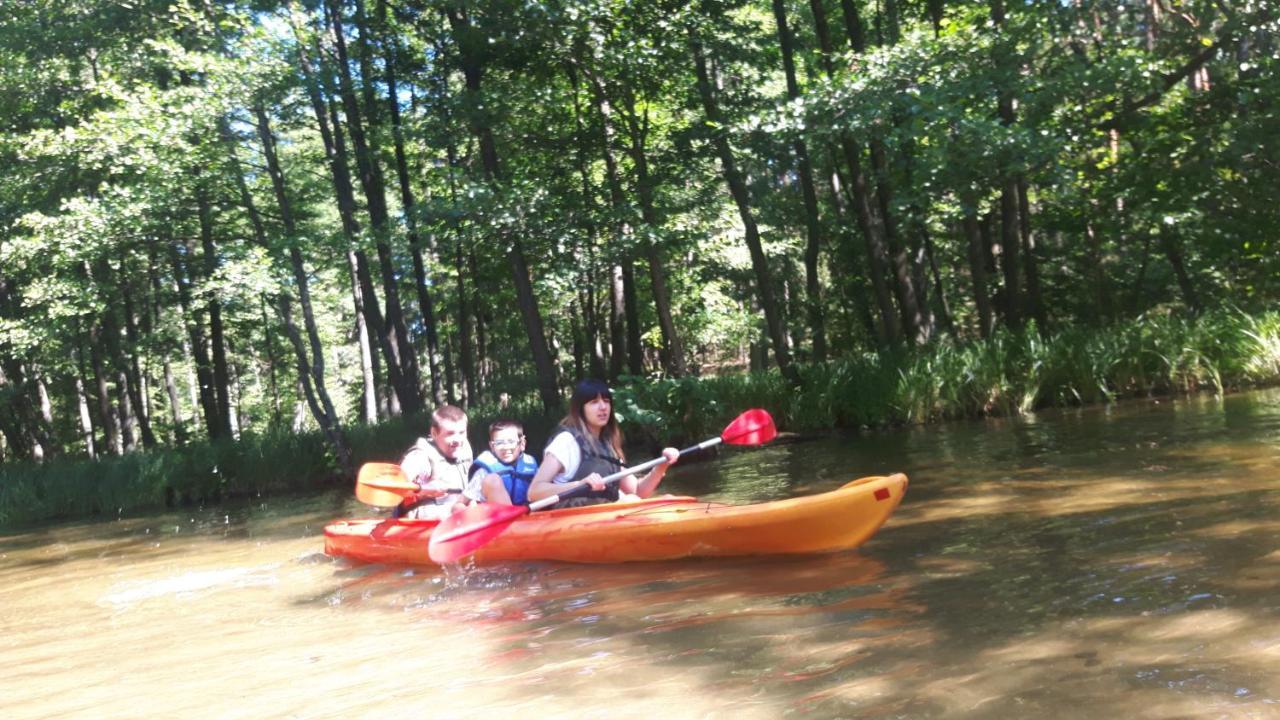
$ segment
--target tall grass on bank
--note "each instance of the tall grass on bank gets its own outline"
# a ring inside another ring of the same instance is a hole
[[[989,339],[961,344],[945,342],[910,352],[868,353],[799,368],[800,383],[793,387],[775,371],[730,376],[630,382],[616,388],[615,405],[631,444],[642,446],[683,445],[717,435],[743,409],[759,406],[771,411],[781,429],[797,432],[931,422],[955,418],[1021,414],[1041,407],[1111,402],[1124,397],[1228,389],[1280,382],[1280,312],[1254,316],[1223,309],[1194,319],[1152,314],[1109,328],[1069,328],[1043,338],[1032,329],[1022,333],[999,332]],[[99,460],[57,460],[42,464],[0,464],[0,528],[63,518],[123,516],[162,508],[230,498],[309,490],[351,480],[340,476],[331,451],[319,433],[278,434],[242,437],[238,442],[205,443]],[[349,426],[346,431],[354,461],[396,460],[415,439],[428,433],[427,417],[399,418],[374,426]],[[471,408],[471,440],[478,450],[487,441],[487,424],[500,417],[523,421],[532,452],[542,447],[559,417],[545,414],[533,399],[513,405]]]
[[[665,380],[623,388],[618,406],[629,432],[656,438],[698,439],[714,435],[747,406],[769,409],[781,428],[804,433],[836,427],[870,427],[993,415],[1015,415],[1046,407],[1112,402],[1120,398],[1232,389],[1280,382],[1280,312],[1253,316],[1234,310],[1218,310],[1195,319],[1153,314],[1107,328],[1069,328],[1043,338],[1032,328],[1020,334],[1002,330],[988,339],[964,343],[944,342],[910,352],[866,353],[832,362],[801,367],[799,386],[789,386],[776,371],[735,376]]]
[[[172,507],[219,501],[224,499],[305,491],[352,482],[340,474],[334,454],[321,433],[246,435],[235,442],[199,442],[180,447],[96,459],[58,459],[43,463],[10,463],[0,465],[0,529],[50,520],[93,517],[114,518]],[[416,439],[429,433],[428,417],[399,417],[375,426],[354,426],[344,429],[355,463],[398,460]],[[534,402],[524,405],[474,408],[470,413],[473,442],[483,449],[489,423],[499,417],[522,420],[531,431],[530,447],[540,448],[546,433],[558,418],[548,419]]]

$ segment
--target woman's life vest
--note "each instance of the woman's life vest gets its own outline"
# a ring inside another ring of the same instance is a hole
[[[570,482],[579,481],[593,473],[597,473],[603,478],[622,469],[624,464],[617,456],[612,447],[589,434],[584,433],[576,427],[563,427],[563,431],[568,432],[577,442],[581,455],[580,463]],[[600,491],[593,490],[586,494],[565,502],[573,504],[583,504],[573,502],[581,498],[585,498],[598,502],[613,502],[618,500],[620,496],[618,482],[613,482]]]
[[[538,468],[537,462],[528,453],[521,453],[512,465],[505,464],[490,451],[486,450],[473,460],[471,473],[474,478],[479,472],[481,480],[487,474],[492,473],[499,476],[513,504],[518,505],[528,504],[528,488]]]

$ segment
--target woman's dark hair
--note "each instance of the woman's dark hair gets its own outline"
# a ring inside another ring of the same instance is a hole
[[[593,438],[585,419],[585,405],[597,398],[605,398],[612,403],[613,394],[606,383],[597,379],[583,379],[576,384],[570,399],[568,415],[560,422],[564,428],[575,428],[588,440]],[[601,431],[600,438],[601,443],[611,448],[619,460],[626,462],[622,449],[623,438],[621,429],[611,408],[609,420]]]

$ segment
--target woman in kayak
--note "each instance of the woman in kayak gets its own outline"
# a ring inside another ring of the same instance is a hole
[[[573,498],[553,506],[557,508],[649,497],[657,487],[670,464],[674,464],[679,456],[678,449],[667,447],[662,452],[668,463],[658,465],[640,479],[630,474],[616,483],[604,484],[602,478],[624,468],[625,458],[622,448],[622,433],[612,409],[612,391],[601,380],[587,379],[577,384],[571,397],[569,411],[544,451],[543,460],[529,488],[528,497],[530,501],[564,493],[582,484],[590,486],[591,490],[586,496]]]

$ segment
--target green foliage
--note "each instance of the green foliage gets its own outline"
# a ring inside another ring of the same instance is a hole
[[[835,427],[869,427],[975,417],[1025,414],[1040,408],[1115,401],[1133,397],[1227,390],[1280,382],[1280,312],[1255,316],[1225,309],[1195,320],[1155,314],[1104,329],[1071,329],[1043,338],[1033,328],[1021,334],[1001,331],[989,340],[959,344],[941,343],[909,353],[869,354],[801,368],[799,387],[791,387],[775,371],[732,376],[636,382],[618,391],[618,412],[628,420],[625,429],[637,428],[648,438],[694,442],[717,434],[736,415],[748,407],[761,407],[773,414],[781,430],[816,433]]]
[[[0,454],[8,497],[86,512],[271,488],[271,458],[325,476],[331,469],[304,401],[297,354],[275,310],[278,296],[303,301],[291,254],[300,256],[318,335],[302,352],[324,378],[355,460],[393,457],[426,429],[420,419],[367,420],[349,253],[367,254],[381,315],[395,290],[425,387],[469,406],[476,424],[504,414],[528,421],[531,439],[557,419],[542,410],[529,341],[535,309],[562,389],[579,375],[639,372],[619,387],[618,406],[631,439],[651,445],[713,433],[745,404],[766,406],[792,431],[927,421],[1271,381],[1280,365],[1276,324],[1280,165],[1280,21],[1265,2],[1191,0],[1149,19],[1138,3],[1006,3],[998,20],[987,3],[941,5],[937,19],[904,3],[825,3],[830,57],[820,50],[811,8],[789,4],[799,68],[798,97],[788,98],[771,4],[568,0],[557,4],[467,3],[465,23],[451,3],[336,3],[349,61],[340,65],[332,25],[317,3],[198,3],[187,0],[0,0],[0,274]],[[830,362],[802,364],[794,387],[775,372],[710,376],[716,367],[767,367],[761,299],[739,209],[727,191],[712,139],[726,137],[742,176],[795,356],[816,357],[808,306],[825,313]],[[216,310],[227,356],[226,402],[234,406],[240,445],[205,445],[199,387],[222,383],[195,350],[212,348]],[[819,193],[818,298],[811,298],[796,140],[806,141]],[[160,447],[140,456],[106,437],[125,405],[150,417]],[[662,279],[691,378],[670,378],[654,277]],[[902,322],[907,272],[933,325],[915,338],[887,338],[889,323]],[[708,123],[694,84],[693,42],[705,51],[722,118]],[[885,234],[889,297],[882,315],[863,219]],[[1001,203],[1012,179],[1025,188],[1026,233]],[[530,271],[532,299],[517,292],[511,254],[516,239]],[[110,482],[78,499],[97,465],[76,465],[93,445]],[[640,347],[610,347],[610,322],[630,324]],[[49,484],[20,462],[38,450],[51,456]],[[869,218],[854,212],[854,165],[862,169]],[[259,110],[280,163],[280,178],[268,173]],[[996,330],[979,329],[977,292],[994,306]],[[612,301],[612,279],[631,277],[621,314]],[[857,9],[866,38],[848,38],[845,8]],[[338,207],[341,174],[351,174],[353,207]],[[376,342],[380,390],[387,394],[387,360]],[[371,165],[354,157],[358,119]],[[389,208],[386,225],[372,216],[380,191]],[[1009,319],[1021,301],[1030,326]],[[983,247],[972,257],[966,221]],[[1016,266],[1008,240],[1026,245]],[[1033,312],[1029,275],[1039,272]]]
[[[98,460],[64,459],[43,463],[7,463],[0,466],[0,526],[13,526],[58,519],[89,517],[115,518],[173,506],[209,503],[232,497],[247,497],[312,489],[339,478],[324,439],[317,434],[276,433],[271,435],[242,437],[238,442],[196,443],[183,448],[131,454]]]

